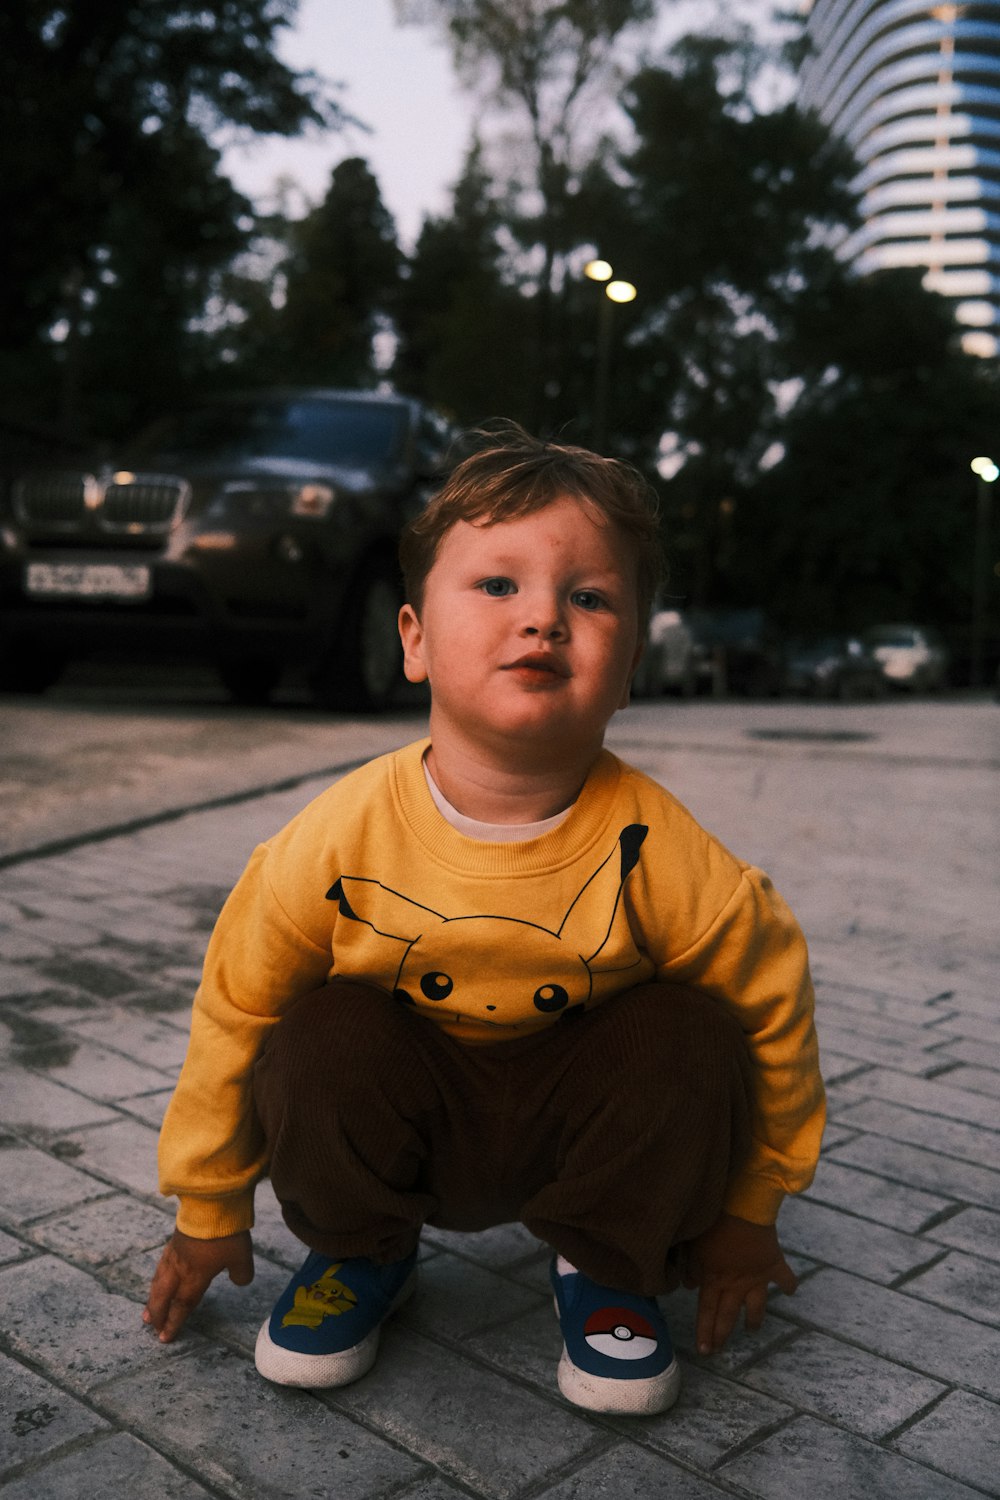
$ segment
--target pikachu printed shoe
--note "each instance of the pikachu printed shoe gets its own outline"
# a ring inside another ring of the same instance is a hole
[[[650,1415],[667,1410],[676,1401],[680,1387],[680,1375],[666,1323],[654,1299],[603,1287],[570,1267],[562,1275],[559,1261],[553,1259],[551,1277],[564,1344],[557,1375],[559,1388],[567,1400],[587,1410],[622,1415]]]
[[[394,1264],[380,1266],[364,1256],[335,1260],[312,1251],[288,1284],[258,1335],[255,1352],[256,1369],[264,1378],[279,1385],[315,1389],[343,1386],[358,1379],[370,1369],[377,1355],[380,1328],[385,1318],[406,1301],[416,1286],[416,1252]]]

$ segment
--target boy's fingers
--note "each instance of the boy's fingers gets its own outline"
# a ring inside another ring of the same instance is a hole
[[[162,1326],[159,1330],[160,1341],[166,1343],[172,1341],[196,1306],[201,1297],[187,1298],[177,1295],[172,1301]]]
[[[716,1289],[701,1286],[698,1298],[696,1320],[696,1344],[699,1354],[711,1353],[711,1343],[713,1338],[718,1294]]]
[[[741,1293],[733,1291],[724,1291],[717,1306],[710,1353],[716,1352],[722,1349],[737,1323],[744,1301]]]
[[[154,1273],[142,1321],[154,1328],[163,1342],[171,1342],[197,1305],[215,1276],[225,1268],[234,1284],[244,1287],[254,1279],[254,1264],[250,1237],[227,1237],[218,1241],[196,1241],[175,1231],[172,1241],[166,1246]]]
[[[253,1281],[255,1273],[252,1255],[239,1261],[229,1268],[229,1278],[236,1286],[244,1286],[249,1284]]]
[[[798,1289],[798,1278],[790,1266],[782,1259],[780,1266],[772,1279],[781,1291],[792,1296]]]
[[[755,1331],[761,1327],[766,1313],[767,1297],[767,1286],[755,1288],[748,1293],[745,1300],[745,1326],[748,1331]]]
[[[175,1271],[166,1267],[162,1260],[154,1273],[143,1315],[144,1322],[151,1323],[157,1331],[161,1330],[169,1307],[177,1287],[178,1278]]]
[[[706,1355],[715,1352],[722,1347],[735,1325],[743,1300],[739,1294],[717,1285],[703,1286],[699,1298],[696,1325],[696,1341],[699,1354]]]

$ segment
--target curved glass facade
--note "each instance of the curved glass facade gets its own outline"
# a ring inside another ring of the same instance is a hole
[[[956,317],[964,329],[963,342],[969,351],[994,356],[1000,348],[1000,2],[920,4],[913,0],[813,0],[806,26],[814,51],[803,71],[800,100],[849,143],[861,167],[856,182],[864,224],[843,250],[861,272],[889,266],[925,267],[925,285],[954,300]]]

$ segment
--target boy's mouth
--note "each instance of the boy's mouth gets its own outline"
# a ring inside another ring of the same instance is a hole
[[[560,678],[567,678],[571,675],[565,664],[549,653],[532,652],[527,654],[503,667],[504,671],[522,671]]]

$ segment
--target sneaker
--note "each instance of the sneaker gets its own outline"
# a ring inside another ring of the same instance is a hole
[[[621,1415],[646,1415],[662,1412],[676,1401],[680,1386],[680,1374],[668,1330],[655,1299],[603,1287],[575,1269],[561,1275],[553,1259],[551,1275],[564,1344],[558,1370],[558,1388],[569,1401],[588,1410]]]
[[[411,1295],[416,1283],[416,1252],[395,1264],[379,1265],[364,1256],[337,1260],[312,1252],[289,1283],[257,1335],[255,1364],[260,1375],[279,1385],[307,1388],[325,1388],[346,1385],[368,1372],[376,1358],[381,1323]]]

